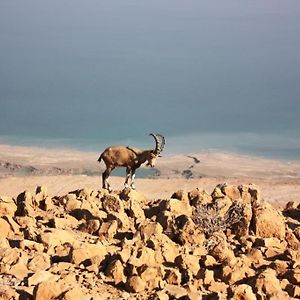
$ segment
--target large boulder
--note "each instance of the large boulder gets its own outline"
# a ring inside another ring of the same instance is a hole
[[[252,229],[255,234],[256,235],[264,238],[275,237],[282,240],[285,238],[286,231],[285,226],[285,221],[283,215],[279,211],[274,208],[267,202],[262,201],[256,203],[252,206],[253,208],[253,214],[252,221],[253,225]]]

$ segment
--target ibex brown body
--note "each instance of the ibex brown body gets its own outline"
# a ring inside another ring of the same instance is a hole
[[[134,189],[134,184],[135,172],[143,163],[147,163],[148,166],[154,167],[157,158],[163,149],[165,145],[165,138],[159,134],[155,135],[151,134],[154,138],[156,143],[155,149],[147,150],[141,150],[133,147],[119,146],[114,146],[106,148],[100,156],[98,160],[99,162],[103,160],[106,166],[106,170],[102,174],[102,187],[111,191],[110,186],[108,182],[108,178],[111,172],[117,167],[126,167],[126,174],[125,187],[129,187],[128,182],[131,177],[131,182],[130,186]]]

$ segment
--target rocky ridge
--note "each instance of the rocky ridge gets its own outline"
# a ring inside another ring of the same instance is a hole
[[[34,193],[25,190],[15,199],[8,197],[0,197],[0,299],[35,299],[39,300],[56,299],[95,299],[285,299],[300,298],[300,206],[290,201],[283,212],[277,210],[262,198],[260,191],[255,185],[233,186],[220,183],[211,194],[199,189],[187,192],[181,190],[174,193],[170,198],[148,201],[142,193],[127,189],[109,194],[106,190],[95,191],[84,189],[70,192],[63,196],[48,197],[47,187],[38,187]]]

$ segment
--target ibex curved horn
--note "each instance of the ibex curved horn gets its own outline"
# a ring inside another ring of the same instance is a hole
[[[150,133],[151,137],[152,135],[155,140],[156,144],[155,150],[154,148],[154,152],[157,156],[158,155],[163,151],[165,144],[165,140],[164,136],[163,136],[160,134],[156,134]]]

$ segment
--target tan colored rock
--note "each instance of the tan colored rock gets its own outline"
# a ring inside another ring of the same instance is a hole
[[[29,271],[26,266],[26,262],[20,259],[17,263],[12,266],[11,266],[10,270],[5,273],[12,275],[17,278],[17,279],[22,280],[28,276],[29,272]]]
[[[48,271],[42,270],[37,270],[33,275],[28,278],[28,285],[30,286],[34,286],[42,282],[55,281],[59,279],[59,276],[57,275],[55,275]]]
[[[34,216],[35,214],[35,210],[38,206],[40,204],[36,202],[33,196],[30,192],[26,191],[25,191],[17,196],[17,208],[16,215],[19,216]]]
[[[155,289],[159,287],[159,283],[162,277],[162,273],[160,269],[160,267],[149,267],[145,265],[141,266],[142,267],[137,268],[137,272],[141,279],[145,282],[146,282],[147,288],[149,290],[151,290]]]
[[[248,203],[244,204],[243,215],[242,219],[237,223],[232,226],[233,230],[233,231],[237,236],[241,237],[246,236],[249,234],[249,230],[252,218],[252,208],[251,204],[246,204]]]
[[[94,257],[98,257],[100,261],[104,259],[107,254],[107,248],[103,245],[99,243],[100,244],[93,244],[81,243],[83,244],[79,245],[72,249],[71,254],[70,252],[71,262],[73,263],[77,266],[84,264],[90,265],[91,261]]]
[[[7,300],[18,299],[18,295],[16,291],[11,287],[3,285],[0,285],[0,299],[3,300]]]
[[[253,206],[253,230],[256,235],[265,238],[274,237],[283,240],[285,237],[285,222],[283,217],[281,213],[270,205],[269,203],[265,202],[260,202]]]
[[[256,283],[255,288],[257,289],[258,293],[261,297],[268,297],[277,296],[283,293],[282,289],[281,288],[280,282],[276,276],[276,271],[271,269],[267,269],[260,274],[259,274],[256,280]]]
[[[146,290],[146,284],[139,276],[135,275],[133,276],[128,278],[127,282],[126,283],[126,288],[129,292],[140,293]]]
[[[154,250],[150,248],[143,246],[135,250],[132,254],[132,255],[128,261],[130,264],[136,267],[139,267],[143,265],[146,265],[150,267],[157,267],[161,265],[163,261],[163,259],[161,253],[157,252]]]
[[[149,221],[147,218],[146,220],[142,222],[139,226],[138,230],[140,233],[142,240],[146,241],[151,237],[154,235],[161,235],[163,231],[163,230],[162,226],[158,223],[157,222]]]
[[[36,272],[40,270],[45,270],[49,268],[50,268],[51,263],[50,258],[50,256],[45,253],[38,253],[31,259],[27,265],[28,269],[34,272]]]
[[[232,297],[232,299],[239,300],[255,300],[257,299],[251,287],[252,286],[250,286],[246,284],[242,284],[235,286],[231,287]]]
[[[0,218],[0,229],[1,227],[0,234],[0,238],[7,238],[10,234],[14,233],[13,232],[8,222],[2,218]]]
[[[181,273],[180,272],[177,268],[166,268],[165,271],[164,281],[168,284],[175,285],[181,285],[182,277]]]
[[[91,219],[89,220],[88,220],[84,223],[80,225],[78,229],[81,231],[88,232],[86,233],[93,234],[97,234],[99,229],[101,225],[101,224],[100,220],[96,219]]]
[[[164,200],[162,202],[162,210],[167,210],[171,212],[173,214],[171,215],[178,216],[184,214],[191,217],[193,212],[192,208],[189,203],[190,202],[174,199],[170,198],[172,199]]]
[[[0,216],[14,216],[15,213],[17,209],[17,207],[12,197],[6,197],[0,196]]]
[[[296,236],[294,234],[292,230],[288,228],[286,231],[286,234],[285,239],[289,247],[290,248],[294,250],[299,251],[300,249],[300,242]]]
[[[105,275],[113,280],[115,285],[116,285],[123,282],[124,283],[126,282],[126,278],[124,274],[124,268],[120,260],[115,260],[111,261],[105,271]]]
[[[41,234],[40,235],[40,241],[45,245],[48,247],[54,247],[59,245],[63,245],[64,243],[68,243],[73,244],[78,242],[74,233],[68,230],[57,229],[53,229],[51,228]]]
[[[63,295],[62,300],[82,300],[84,299],[84,295],[81,288],[79,286],[75,286],[75,287],[69,290]]]
[[[57,282],[49,281],[45,281],[47,282],[42,282],[37,285],[34,291],[34,299],[37,300],[53,300],[59,297],[64,291],[63,287],[58,283]]]
[[[199,205],[210,203],[212,201],[212,197],[207,192],[203,190],[201,191],[200,192],[199,188],[188,193],[189,201],[190,201],[190,205],[196,207]]]
[[[186,272],[191,272],[192,276],[196,276],[200,270],[200,256],[193,255],[189,254],[180,254],[180,255],[176,257],[175,262],[178,267],[182,270],[186,270]]]
[[[225,184],[224,183],[221,187],[221,189],[222,193],[230,198],[230,199],[235,200],[239,200],[241,197],[240,191],[237,186]]]
[[[6,249],[4,248],[10,248],[10,245],[8,239],[4,237],[0,237],[0,249],[2,248]],[[1,249],[0,252],[1,254]]]
[[[103,209],[108,213],[121,212],[125,209],[124,208],[123,204],[120,198],[116,195],[104,195],[102,199],[102,203]]]
[[[206,269],[204,272],[203,277],[203,281],[204,285],[211,285],[214,281],[214,272],[215,271]]]
[[[227,285],[223,282],[221,282],[213,281],[208,288],[209,291],[216,293],[220,293],[224,298],[225,299],[226,299],[228,287],[228,285]]]
[[[116,234],[118,230],[118,224],[117,220],[111,220],[113,221],[103,222],[101,225],[99,229],[98,233],[100,237],[103,237],[107,239],[113,239]]]
[[[163,291],[167,293],[170,296],[176,298],[174,299],[178,299],[180,298],[188,295],[188,293],[186,289],[182,287],[176,285],[166,284],[166,285]]]

